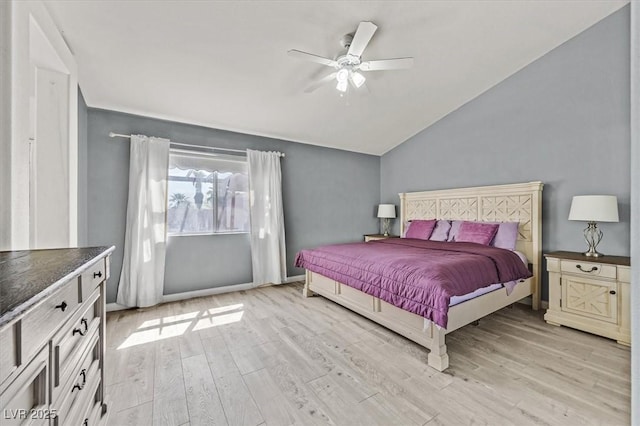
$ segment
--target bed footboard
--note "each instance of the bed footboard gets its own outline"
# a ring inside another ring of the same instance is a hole
[[[308,297],[317,294],[333,301],[417,343],[432,351],[428,356],[428,365],[439,371],[444,371],[449,365],[449,358],[445,341],[445,335],[447,331],[417,315],[396,307],[378,298],[372,296],[311,271],[307,270],[303,296]]]
[[[446,334],[533,294],[535,290],[535,284],[531,278],[519,284],[511,294],[507,295],[505,287],[454,306],[449,309],[448,329],[444,329],[418,315],[403,310],[375,297],[314,272],[307,270],[303,293],[304,297],[319,295],[331,300],[409,339],[430,350],[427,360],[429,366],[439,371],[444,371],[449,365],[449,359],[445,338]]]

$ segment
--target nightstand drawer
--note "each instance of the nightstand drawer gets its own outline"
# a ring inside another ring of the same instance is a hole
[[[571,313],[616,324],[618,320],[617,311],[617,302],[618,298],[617,293],[617,282],[596,280],[587,278],[566,276],[562,278],[561,282],[562,288],[562,303],[561,307],[562,311]]]
[[[617,278],[616,265],[610,265],[594,262],[586,262],[567,260],[561,260],[561,271],[564,273],[576,274],[581,276],[590,277],[615,279]]]

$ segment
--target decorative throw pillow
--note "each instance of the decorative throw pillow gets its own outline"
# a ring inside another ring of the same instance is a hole
[[[455,240],[457,242],[470,242],[485,245],[489,245],[495,236],[499,226],[498,224],[492,224],[477,222],[469,222],[465,221],[461,225]]]
[[[447,241],[448,235],[451,228],[451,223],[447,220],[438,220],[432,233],[428,240],[435,241]]]
[[[497,224],[499,225],[496,235],[490,245],[492,246],[509,250],[515,251],[518,234],[518,230],[519,222],[502,222]]]
[[[432,220],[412,220],[409,224],[409,226],[405,234],[405,238],[412,238],[419,239],[428,240],[432,233],[434,229],[436,224],[436,219]]]
[[[456,240],[456,237],[459,231],[460,225],[465,221],[459,220],[455,220],[451,221],[451,227],[449,231],[447,241],[451,242]]]

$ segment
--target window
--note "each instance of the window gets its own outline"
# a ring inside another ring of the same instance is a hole
[[[249,232],[249,209],[247,164],[244,157],[194,152],[182,150],[171,150],[169,163],[167,221],[168,233],[173,235],[190,234],[207,234],[245,232]]]

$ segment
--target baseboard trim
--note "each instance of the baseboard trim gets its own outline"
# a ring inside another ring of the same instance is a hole
[[[106,312],[118,311],[122,310],[131,309],[127,307],[114,302],[115,303],[107,303],[106,306]]]
[[[163,295],[162,302],[160,303],[165,303],[189,299],[198,297],[202,297],[239,291],[248,290],[254,288],[253,282],[242,284],[232,285],[192,291]],[[130,309],[132,309],[125,306],[114,303],[108,303],[106,306],[106,311],[109,312]],[[287,284],[305,279],[305,275],[299,275],[297,276],[287,277],[282,284]],[[268,283],[259,287],[266,287],[275,285]]]
[[[518,303],[523,304],[528,306],[532,306],[532,300],[531,296],[529,296],[517,302]],[[548,310],[548,301],[541,300],[540,305],[540,309],[546,310],[547,308]]]
[[[209,296],[213,295],[246,290],[253,288],[253,283],[244,283],[246,284],[241,284],[198,290],[171,294],[167,295],[163,295],[163,303],[171,302],[199,297]]]

